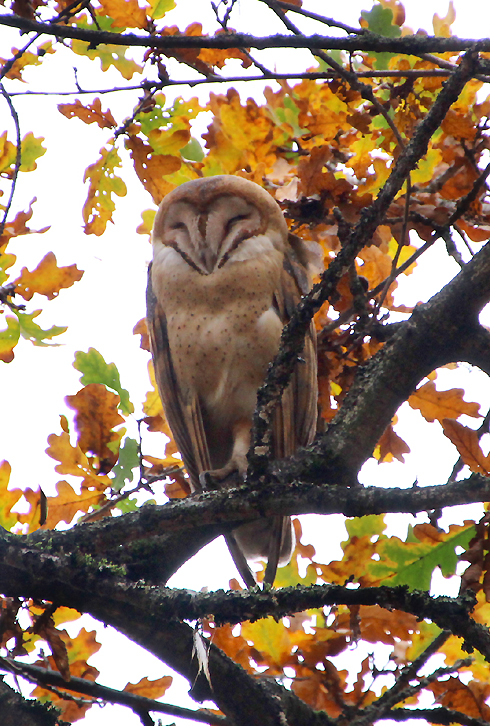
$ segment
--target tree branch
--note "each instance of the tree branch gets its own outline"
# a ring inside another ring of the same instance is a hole
[[[400,54],[441,53],[466,51],[470,49],[483,52],[490,52],[490,39],[473,40],[454,37],[425,37],[418,35],[412,35],[396,38],[391,38],[368,32],[343,38],[324,36],[316,34],[308,36],[277,35],[260,37],[238,33],[219,34],[215,36],[177,36],[139,35],[132,33],[119,33],[89,30],[80,27],[38,22],[12,14],[1,14],[0,25],[19,29],[25,32],[32,32],[64,38],[82,40],[93,46],[104,44],[166,49],[191,48],[214,48],[218,49],[237,48],[254,48],[258,49],[279,48],[299,48],[331,50],[390,52]]]
[[[192,710],[164,703],[129,692],[116,690],[82,678],[71,676],[70,681],[66,681],[59,672],[14,660],[10,658],[0,658],[0,669],[23,677],[40,686],[53,686],[57,688],[87,695],[95,699],[101,699],[107,702],[127,706],[136,712],[141,711],[162,713],[203,723],[214,724],[218,726],[230,726],[230,721],[225,717],[209,712]]]
[[[249,478],[256,481],[265,475],[270,455],[270,447],[266,440],[276,404],[287,385],[304,345],[304,336],[314,314],[335,291],[337,283],[353,262],[359,252],[370,240],[409,173],[427,151],[430,138],[439,126],[453,102],[457,99],[476,66],[476,55],[471,51],[466,54],[458,69],[444,85],[429,113],[419,125],[411,141],[401,153],[386,183],[373,203],[363,210],[359,221],[352,231],[348,240],[323,274],[322,278],[300,302],[287,326],[283,330],[280,350],[268,372],[265,382],[257,393],[257,408],[253,418],[252,441],[249,453]],[[370,454],[392,416],[387,420],[381,419],[382,428],[375,425],[372,446],[367,454],[365,446],[358,449],[359,441],[356,441],[348,456],[352,462],[346,466],[349,458],[331,457],[332,451],[322,451],[321,476],[325,476],[325,454],[331,460],[330,468],[340,469],[340,481],[350,484],[354,483],[361,460]],[[410,380],[411,388],[398,403],[393,413],[414,388],[414,381]],[[334,427],[346,408],[347,398],[333,423]],[[352,461],[352,451],[362,452],[361,456]],[[362,375],[357,377],[362,380],[355,391],[366,382]],[[375,395],[380,395],[379,382]],[[353,445],[352,438],[348,442],[349,449]],[[317,461],[312,467],[317,468],[321,463]],[[420,364],[413,370],[420,371]],[[364,408],[363,415],[369,414]],[[327,438],[331,436],[329,427]],[[357,439],[360,432],[356,429]],[[370,424],[374,417],[370,416]]]

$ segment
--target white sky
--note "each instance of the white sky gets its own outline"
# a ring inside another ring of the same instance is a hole
[[[82,182],[85,167],[96,160],[110,133],[60,116],[55,104],[69,100],[52,97],[45,100],[19,97],[14,100],[20,116],[22,135],[32,130],[36,136],[46,136],[47,154],[38,161],[39,172],[21,174],[13,209],[26,209],[31,198],[37,196],[31,227],[52,226],[48,234],[17,238],[8,248],[19,255],[20,265],[33,269],[48,250],[54,250],[60,265],[76,263],[85,273],[84,279],[51,302],[33,301],[27,305],[30,312],[38,306],[46,311],[36,320],[44,327],[69,324],[68,332],[59,338],[61,346],[48,351],[23,342],[17,346],[14,363],[1,366],[0,397],[4,405],[0,425],[0,460],[7,457],[13,468],[12,485],[42,489],[49,494],[60,477],[54,472],[55,462],[44,454],[48,434],[60,433],[59,414],[67,414],[63,397],[79,390],[79,374],[71,366],[75,351],[95,347],[109,362],[114,361],[137,408],[148,390],[146,369],[148,354],[139,349],[139,338],[132,335],[133,326],[145,313],[146,266],[151,254],[147,238],[135,234],[142,210],[153,207],[151,199],[136,181],[129,165],[121,172],[128,186],[128,197],[118,201],[113,223],[101,239],[83,235],[81,211],[87,191]],[[372,460],[364,466],[363,482],[409,487],[417,477],[421,485],[445,482],[456,458],[453,447],[433,425],[426,424],[417,413],[405,406],[397,430],[415,452],[405,464],[378,465]],[[105,646],[89,661],[101,671],[100,683],[117,688],[146,676],[156,678],[169,673],[168,668],[108,628],[96,628]],[[199,553],[172,578],[170,585],[195,589],[227,587],[229,578],[237,575],[222,540],[217,540]],[[341,517],[330,517],[328,528],[323,517],[304,517],[303,530],[326,559],[340,557],[339,542],[346,537]],[[461,37],[482,37],[490,27],[490,7],[480,0],[455,0],[456,20],[452,31]],[[445,370],[438,379],[441,388],[465,387],[468,400],[480,400],[483,411],[490,406],[490,391],[485,376],[464,367],[457,373]],[[418,273],[420,285],[412,302],[429,297],[458,271],[454,262],[441,266],[435,251],[426,255]],[[232,24],[241,30],[257,33],[281,32],[280,26],[270,23],[270,13],[257,14],[258,4],[241,1],[238,17],[232,16]],[[373,7],[369,0],[338,3],[310,0],[304,7],[356,26],[360,10]],[[433,14],[446,15],[447,1],[406,0],[407,22],[415,31],[421,26],[431,33]],[[41,87],[56,90],[73,88],[73,57],[68,57],[64,67],[55,66],[55,59],[46,58]],[[91,708],[83,724],[93,726],[116,722],[122,726],[139,724],[137,717],[124,708]],[[85,59],[75,58],[82,87],[122,85],[117,75],[95,73]],[[113,94],[102,97],[102,108],[111,108],[118,123],[126,117],[138,98]],[[290,71],[309,61],[306,52],[274,52],[272,58]],[[0,56],[9,58],[11,47],[21,45],[18,32],[0,27]],[[158,434],[144,435],[143,450],[156,456],[162,451],[162,442]],[[178,95],[206,97],[209,88],[183,88],[167,94],[168,99]],[[186,685],[176,695],[169,692],[166,699],[192,708],[196,705],[185,697]],[[189,2],[183,15],[175,12],[168,20],[184,26],[193,19],[188,17]],[[261,96],[259,84],[242,84],[242,95]],[[462,521],[464,514],[451,511],[451,521]],[[308,31],[308,22],[297,17],[296,24]],[[24,76],[30,80],[39,77],[36,68]],[[84,616],[84,626],[91,630],[95,623]],[[453,594],[447,581],[442,582],[445,594]],[[200,0],[199,13],[210,5]],[[5,104],[1,105],[3,120],[8,116]],[[361,660],[361,652],[351,655]],[[117,670],[114,663],[125,663]],[[174,720],[163,716],[163,723]]]

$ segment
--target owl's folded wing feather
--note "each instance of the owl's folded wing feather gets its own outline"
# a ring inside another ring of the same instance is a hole
[[[196,396],[183,396],[174,369],[168,338],[166,316],[153,291],[151,277],[151,264],[148,275],[147,296],[147,322],[156,380],[167,420],[190,477],[193,491],[200,490],[199,473],[211,469],[200,406]]]

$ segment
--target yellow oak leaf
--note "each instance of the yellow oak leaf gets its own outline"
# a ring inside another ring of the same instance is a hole
[[[58,267],[56,257],[52,252],[48,252],[35,269],[31,272],[24,267],[18,279],[14,282],[17,292],[26,300],[30,300],[35,292],[45,296],[50,300],[55,298],[61,289],[68,288],[81,279],[84,273],[81,269],[80,271],[75,264],[68,266]]]
[[[20,520],[18,514],[11,512],[12,507],[16,504],[23,494],[22,490],[18,489],[9,490],[8,487],[11,470],[10,464],[5,460],[0,463],[0,526],[8,530]]]

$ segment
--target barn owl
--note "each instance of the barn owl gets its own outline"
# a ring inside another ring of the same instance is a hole
[[[217,487],[234,486],[245,478],[252,417],[255,408],[257,390],[279,348],[281,332],[299,300],[310,287],[311,254],[305,242],[290,234],[279,206],[265,190],[253,182],[234,176],[216,176],[186,182],[165,197],[156,215],[152,234],[153,262],[150,268],[147,297],[149,333],[157,383],[168,422],[189,475],[192,491],[201,491],[209,478]],[[275,411],[272,432],[273,457],[285,457],[312,441],[316,430],[317,406],[316,344],[314,328],[311,324],[301,359]],[[278,564],[288,563],[295,543],[290,517],[269,517],[240,526],[226,537],[234,562],[248,587],[257,584],[247,562],[259,559],[269,560],[264,580],[272,585]]]

